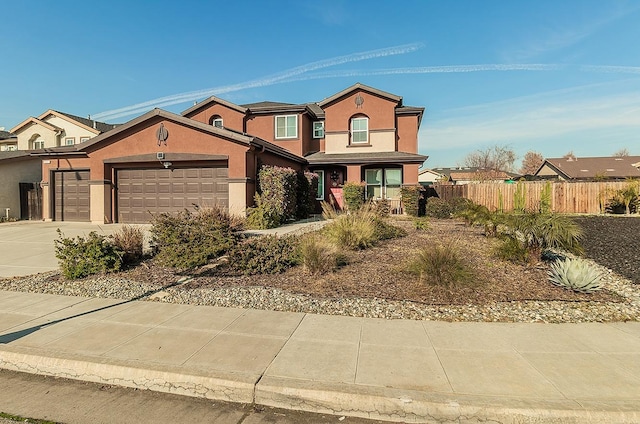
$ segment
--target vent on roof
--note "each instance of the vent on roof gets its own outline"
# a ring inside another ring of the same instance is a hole
[[[614,169],[608,169],[605,171],[610,172],[612,172],[616,170]]]
[[[621,161],[625,159],[621,158],[618,158],[620,157],[614,159],[617,161]]]
[[[584,172],[588,172],[590,171],[586,169],[582,169],[579,171]]]

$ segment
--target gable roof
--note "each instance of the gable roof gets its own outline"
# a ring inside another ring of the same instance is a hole
[[[247,110],[247,106],[240,106],[222,99],[215,96],[212,96],[202,101],[197,103],[191,107],[187,109],[181,113],[182,116],[186,116],[191,114],[196,111],[200,110],[208,106],[213,103],[217,103],[244,114]]]
[[[399,104],[396,106],[402,106],[402,97],[359,83],[353,85],[323,100],[317,103],[321,107],[322,107],[347,95],[354,91],[358,90],[362,90],[396,102]]]
[[[506,180],[518,177],[520,175],[505,171],[490,169],[482,167],[452,167],[446,168],[438,167],[436,168],[431,168],[431,171],[439,174],[447,178],[447,180],[457,181],[464,180],[476,180],[480,178],[485,179]]]
[[[30,124],[39,125],[44,127],[52,131],[58,132],[62,132],[63,129],[54,125],[44,121],[38,118],[30,117],[23,121],[15,127],[10,130],[14,134],[20,131],[25,127]]]
[[[64,129],[43,120],[51,115],[61,118],[68,122],[75,124],[95,134],[99,134],[110,130],[116,127],[116,124],[109,124],[85,118],[80,117],[66,113],[49,109],[37,117],[30,117],[25,120],[12,129],[11,132],[16,133],[30,123],[40,125],[53,131],[61,132]]]
[[[535,173],[536,176],[546,165],[559,175],[566,179],[590,179],[602,177],[618,179],[631,178],[640,178],[640,170],[637,166],[637,162],[640,162],[640,156],[625,156],[621,157],[597,157],[563,158],[547,158]]]
[[[118,126],[118,124],[110,124],[86,118],[81,117],[63,112],[52,110],[50,111],[54,113],[58,116],[62,118],[66,117],[75,121],[81,124],[90,129],[99,131],[100,133],[109,131],[114,128]]]
[[[243,144],[248,147],[255,146],[261,149],[296,161],[300,163],[307,163],[306,159],[296,155],[287,150],[269,142],[253,136],[239,132],[202,123],[198,121],[160,109],[156,108],[124,124],[118,126],[109,132],[103,133],[83,143],[71,146],[64,146],[46,149],[32,154],[41,156],[44,155],[73,154],[84,153],[92,147],[155,117],[160,117],[186,126],[192,128],[219,136],[228,140]]]

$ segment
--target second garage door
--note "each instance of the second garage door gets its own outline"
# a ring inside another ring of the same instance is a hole
[[[125,169],[116,171],[117,191],[116,215],[119,223],[142,223],[149,222],[154,214],[167,212],[176,212],[185,209],[193,210],[194,204],[203,207],[218,205],[228,208],[229,195],[228,188],[228,169],[224,167],[204,167],[200,168],[152,169]]]

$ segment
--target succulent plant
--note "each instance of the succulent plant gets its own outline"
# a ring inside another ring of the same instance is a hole
[[[573,259],[567,258],[563,260],[558,260],[552,263],[548,273],[550,282],[555,285],[582,293],[591,293],[601,288],[601,273],[593,266],[587,262],[581,259]]]

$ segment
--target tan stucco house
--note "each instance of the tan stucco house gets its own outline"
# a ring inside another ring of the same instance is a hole
[[[96,223],[125,222],[148,222],[153,214],[216,204],[223,206],[232,213],[242,215],[253,205],[258,171],[261,165],[274,165],[314,171],[319,177],[318,200],[334,201],[340,207],[342,185],[348,181],[364,183],[368,197],[399,201],[401,185],[418,185],[418,168],[428,157],[418,154],[418,132],[424,109],[402,105],[402,97],[360,84],[356,84],[319,102],[299,104],[268,102],[238,105],[213,96],[178,114],[158,109],[153,110],[126,123],[78,144],[47,147],[30,152],[31,157],[38,157],[42,162],[43,218],[51,220],[90,221]],[[25,133],[33,121],[26,120],[19,129]]]

